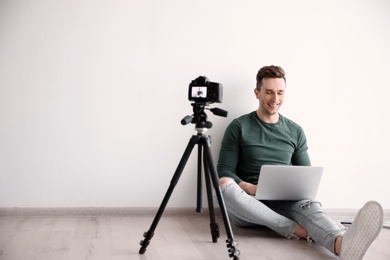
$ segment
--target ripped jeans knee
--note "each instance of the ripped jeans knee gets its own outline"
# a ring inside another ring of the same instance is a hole
[[[225,189],[227,185],[235,181],[233,180],[235,179],[233,179],[229,177],[223,177],[219,179],[219,185],[221,190]]]

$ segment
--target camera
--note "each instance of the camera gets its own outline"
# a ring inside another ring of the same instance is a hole
[[[199,77],[193,80],[189,85],[188,97],[189,101],[194,101],[197,103],[204,103],[208,104],[216,102],[218,103],[222,103],[223,90],[223,86],[221,84],[214,82],[210,82],[207,77],[203,76],[199,76]]]
[[[209,121],[207,121],[207,116],[204,109],[210,110],[213,114],[218,116],[227,117],[228,112],[222,109],[216,108],[206,108],[206,106],[210,104],[215,102],[222,103],[222,98],[223,88],[221,84],[214,82],[210,82],[206,76],[200,76],[190,82],[189,86],[188,95],[188,99],[195,102],[190,104],[193,106],[193,110],[194,114],[185,116],[181,121],[181,125],[186,125],[190,123],[195,124],[197,130],[203,133],[204,129],[212,128],[212,123]]]

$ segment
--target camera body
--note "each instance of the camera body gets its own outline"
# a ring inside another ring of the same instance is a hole
[[[223,91],[223,87],[221,84],[214,82],[210,82],[207,77],[203,76],[199,76],[199,77],[192,81],[189,86],[188,97],[189,101],[194,101],[197,103],[206,103],[208,104],[216,102],[218,103],[222,103]]]

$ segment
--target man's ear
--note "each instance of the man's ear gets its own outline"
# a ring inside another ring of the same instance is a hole
[[[260,91],[260,89],[259,91],[256,87],[254,90],[254,93],[257,99],[259,99]]]

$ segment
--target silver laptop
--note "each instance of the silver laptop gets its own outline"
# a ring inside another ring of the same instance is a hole
[[[314,200],[316,196],[322,175],[323,171],[323,167],[311,166],[297,166],[275,165],[263,165],[261,168],[255,198],[259,200],[300,200],[305,199]]]

